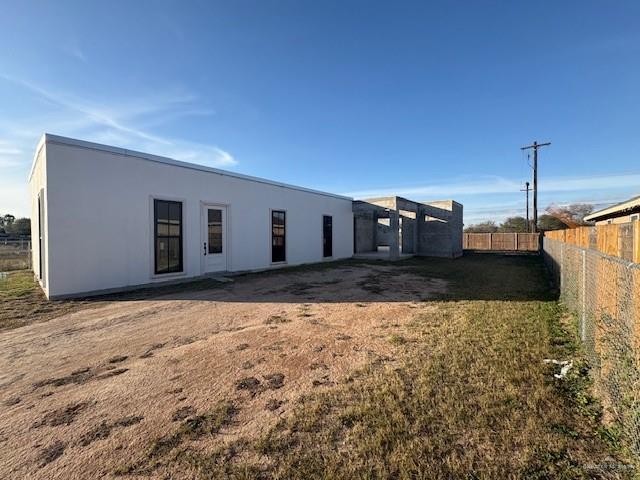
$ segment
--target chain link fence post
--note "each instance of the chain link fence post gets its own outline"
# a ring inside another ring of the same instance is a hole
[[[543,258],[555,284],[559,287],[561,300],[576,317],[578,330],[585,355],[590,364],[595,390],[603,405],[606,422],[614,421],[621,429],[623,442],[634,456],[636,466],[640,468],[640,265],[623,259],[547,237],[543,244]]]

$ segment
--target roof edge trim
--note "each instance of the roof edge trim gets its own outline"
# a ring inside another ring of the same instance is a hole
[[[101,151],[126,156],[132,157],[163,164],[226,176],[259,183],[321,195],[339,199],[353,201],[351,197],[331,193],[313,189],[237,173],[212,167],[205,166],[177,160],[170,158],[122,148],[76,139],[45,133],[42,137],[39,143],[36,151],[36,155],[30,176],[32,175],[35,164],[35,159],[43,144],[57,144]]]

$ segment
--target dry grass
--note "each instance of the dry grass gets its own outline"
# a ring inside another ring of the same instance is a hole
[[[599,405],[590,397],[587,373],[564,313],[556,302],[538,258],[474,255],[457,260],[417,259],[391,264],[350,262],[244,276],[222,289],[177,295],[176,300],[106,303],[102,310],[71,315],[76,331],[59,320],[4,333],[19,341],[6,343],[11,349],[24,348],[43,331],[52,339],[70,338],[59,352],[54,342],[41,362],[54,363],[55,372],[29,373],[23,378],[13,371],[4,404],[15,413],[2,417],[0,448],[10,445],[8,435],[21,436],[16,448],[38,465],[14,461],[4,464],[34,478],[69,477],[71,471],[92,477],[151,478],[407,479],[494,478],[624,478],[631,477],[615,448],[616,432],[601,428]],[[554,367],[543,362],[545,358],[577,360],[566,380],[553,379]],[[78,345],[95,345],[95,351],[71,350]],[[66,359],[77,354],[75,365]]]
[[[256,450],[267,458],[249,466],[265,477],[288,478],[591,478],[599,476],[590,465],[604,465],[608,460],[609,448],[598,431],[597,417],[581,410],[581,400],[588,397],[583,390],[574,388],[581,378],[573,378],[571,388],[552,378],[552,371],[541,363],[543,358],[565,358],[572,353],[567,337],[557,326],[560,311],[553,302],[466,302],[454,304],[442,304],[436,313],[419,317],[413,324],[412,344],[404,350],[401,367],[367,368],[350,381],[331,390],[306,397],[298,404],[294,413],[255,443]],[[569,395],[572,390],[581,396]]]
[[[32,272],[28,270],[20,270],[12,272],[7,272],[6,276],[0,278],[0,331],[20,327],[31,324],[50,320],[58,317],[89,308],[99,308],[114,300],[120,301],[127,300],[142,300],[165,294],[178,294],[186,291],[190,292],[215,288],[220,288],[222,284],[212,279],[206,279],[188,283],[172,285],[156,288],[144,288],[124,293],[66,300],[47,300],[44,294],[35,280]]]
[[[76,301],[47,301],[46,297],[35,280],[32,272],[27,270],[10,272],[0,280],[0,331],[23,326],[32,323],[44,321],[94,305],[99,306],[100,302]]]
[[[20,244],[19,241],[14,244],[5,245],[0,242],[0,272],[5,272],[30,268],[30,255],[28,250],[23,248],[19,248]],[[25,242],[23,246],[26,247],[27,243]]]
[[[183,453],[180,449],[185,441],[197,441],[203,437],[210,437],[217,434],[224,427],[230,424],[238,409],[230,402],[222,402],[210,411],[203,414],[190,416],[182,423],[176,432],[162,437],[154,441],[146,454],[137,462],[116,470],[115,474],[124,475],[137,473],[144,474],[152,473],[156,469],[164,462],[171,461],[181,457]]]
[[[4,300],[14,300],[25,296],[31,293],[36,288],[36,284],[32,272],[25,270],[21,271],[15,272],[6,275],[5,277],[0,278],[0,297]]]
[[[542,363],[545,358],[573,358],[582,366],[569,325],[562,323],[563,313],[548,291],[537,259],[506,260],[498,258],[496,264],[511,267],[492,272],[509,276],[510,285],[504,287],[504,300],[469,300],[465,298],[496,298],[495,283],[466,274],[446,297],[466,300],[436,303],[438,309],[416,317],[409,327],[410,338],[394,333],[386,339],[401,349],[394,367],[376,363],[358,371],[333,388],[301,397],[293,412],[259,439],[247,439],[205,454],[189,450],[173,458],[201,478],[300,478],[399,479],[504,478],[624,478],[630,475],[628,464],[612,461],[614,448],[610,434],[600,426],[600,408],[589,394],[587,370],[578,366],[566,380],[553,379],[553,368]],[[380,279],[370,275],[360,285],[375,295],[382,293]],[[424,268],[423,275],[454,277],[462,271],[441,272],[437,265]],[[474,267],[486,269],[489,258],[476,257],[467,263],[472,275]],[[257,380],[244,379],[247,388],[260,388]],[[415,270],[414,261],[403,266]]]
[[[562,312],[555,302],[479,302],[441,303],[435,312],[417,317],[411,326],[411,344],[397,340],[392,343],[403,347],[399,366],[373,365],[358,371],[333,388],[301,398],[291,415],[284,418],[266,435],[223,452],[189,453],[189,467],[195,466],[198,478],[259,478],[352,479],[551,478],[630,478],[627,464],[612,461],[613,447],[607,434],[599,425],[599,410],[596,402],[588,395],[586,370],[578,368],[565,380],[553,379],[554,370],[541,362],[545,358],[576,358],[575,343],[560,322]]]

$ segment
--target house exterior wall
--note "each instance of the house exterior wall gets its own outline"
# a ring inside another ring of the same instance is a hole
[[[48,287],[47,252],[47,247],[48,239],[46,217],[47,207],[47,197],[48,189],[45,188],[46,182],[46,146],[44,142],[40,142],[37,147],[29,184],[31,207],[32,257],[32,263],[34,275],[38,278],[46,294]],[[45,216],[42,220],[41,228],[39,222],[39,197],[42,210]],[[40,248],[40,238],[42,232],[42,248]]]
[[[48,294],[51,298],[200,276],[204,273],[201,222],[202,203],[227,206],[227,271],[234,272],[265,269],[280,266],[271,264],[271,209],[286,211],[286,266],[323,261],[322,238],[322,215],[333,215],[333,259],[351,258],[353,247],[353,219],[351,199],[307,191],[153,161],[135,156],[51,141],[46,144],[46,174],[48,241]],[[154,275],[153,220],[153,199],[183,201],[183,273]]]
[[[601,220],[596,221],[595,224],[598,225],[615,224],[619,224],[626,223],[634,221],[638,221],[640,214],[638,213],[629,213],[631,214],[622,215],[607,219]]]

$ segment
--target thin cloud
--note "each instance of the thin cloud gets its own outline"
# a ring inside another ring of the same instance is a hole
[[[464,177],[452,181],[435,184],[388,187],[351,192],[345,194],[357,198],[367,198],[392,195],[398,195],[421,201],[450,198],[460,201],[464,204],[464,221],[466,225],[489,220],[502,221],[509,216],[525,216],[525,195],[519,190],[523,187],[518,180],[497,176],[484,176],[472,178]],[[629,173],[597,176],[553,177],[540,178],[539,213],[543,212],[550,204],[563,205],[579,203],[591,204],[596,208],[601,208],[621,201],[638,193],[640,182],[640,174]],[[530,208],[532,208],[532,200],[530,196]]]
[[[88,59],[82,49],[77,45],[70,45],[62,49],[64,52],[70,56],[86,64],[88,63]]]
[[[427,198],[443,197],[450,198],[460,195],[464,196],[497,194],[518,193],[522,186],[520,181],[497,176],[485,176],[473,179],[461,178],[455,182],[449,182],[417,186],[401,186],[357,191],[345,193],[345,195],[361,198],[394,195]],[[630,188],[640,186],[640,174],[618,174],[583,177],[542,177],[539,182],[540,191],[551,192],[572,192],[586,190],[597,190],[617,188]]]
[[[20,166],[22,162],[23,150],[16,145],[12,142],[4,140],[0,140],[0,167],[4,169],[14,168]]]
[[[10,213],[16,216],[28,216],[30,211],[30,202],[27,188],[22,178],[22,182],[18,182],[11,176],[0,175],[0,214]]]
[[[49,115],[43,114],[47,121],[43,122],[40,118],[27,120],[21,125],[0,123],[0,134],[14,138],[20,137],[24,143],[29,142],[31,150],[35,145],[38,136],[45,131],[62,135],[74,136],[101,143],[112,143],[122,147],[216,167],[231,167],[238,163],[232,154],[218,146],[156,135],[147,130],[150,126],[165,124],[182,117],[212,115],[212,110],[193,106],[196,98],[192,95],[181,92],[173,93],[164,93],[155,97],[138,98],[119,106],[106,106],[98,102],[41,87],[31,82],[0,74],[1,78],[29,91],[39,99],[54,107],[54,113]],[[40,126],[39,130],[33,126],[34,122]]]

